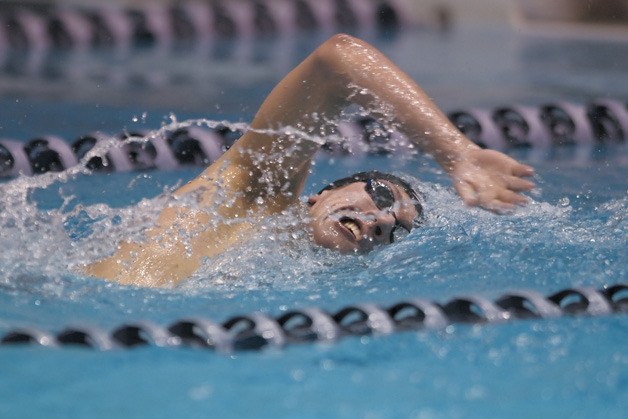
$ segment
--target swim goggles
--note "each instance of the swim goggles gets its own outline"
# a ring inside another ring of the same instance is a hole
[[[396,202],[393,192],[389,186],[383,182],[377,179],[368,178],[366,181],[365,191],[373,201],[375,205],[380,211],[384,211],[389,213],[395,218],[395,223],[390,234],[390,242],[392,243],[396,240],[400,240],[409,234],[410,230],[403,226],[398,220],[393,208]]]
[[[378,209],[390,211],[395,218],[396,222],[391,235],[391,242],[399,239],[408,234],[408,230],[399,223],[392,209],[395,204],[394,194],[388,185],[381,181],[386,181],[401,187],[411,199],[418,214],[413,221],[413,228],[420,226],[424,220],[422,202],[420,195],[408,182],[397,176],[375,170],[359,172],[337,180],[329,184],[318,192],[319,194],[326,190],[332,190],[356,182],[364,182],[367,184],[365,188],[367,193],[373,200]]]

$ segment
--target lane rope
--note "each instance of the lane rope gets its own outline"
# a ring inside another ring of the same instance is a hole
[[[164,327],[149,321],[137,321],[126,323],[107,331],[95,326],[69,326],[56,334],[34,327],[20,327],[7,331],[0,340],[0,345],[36,345],[53,348],[80,346],[104,351],[150,345],[169,348],[190,347],[214,350],[221,353],[269,348],[281,348],[287,345],[320,342],[333,342],[349,336],[384,335],[400,332],[427,329],[442,329],[452,324],[492,324],[524,319],[549,319],[565,316],[604,316],[628,313],[628,285],[620,283],[599,288],[567,288],[547,296],[531,290],[509,292],[492,301],[481,296],[470,295],[457,297],[443,303],[421,298],[410,298],[388,306],[369,303],[352,304],[332,313],[318,307],[292,310],[275,317],[259,312],[232,317],[221,323],[198,317],[180,319]]]
[[[426,26],[437,27],[445,25],[447,21],[443,11],[427,12],[420,17],[409,0],[182,0],[168,4],[164,2],[143,2],[131,7],[110,3],[99,5],[53,5],[35,4],[3,5],[0,14],[0,50],[44,50],[52,48],[81,49],[104,47],[116,47],[170,45],[176,42],[190,42],[205,43],[217,38],[250,38],[258,36],[289,36],[298,31],[309,30],[338,31],[342,30],[371,29],[387,30],[411,26]]]
[[[167,131],[160,131],[158,135],[147,136],[146,132],[128,132],[116,135],[94,132],[69,142],[55,135],[46,135],[23,142],[13,139],[0,139],[0,179],[64,170],[77,165],[97,144],[109,144],[106,154],[101,157],[93,157],[83,164],[92,172],[125,172],[139,170],[168,170],[189,166],[205,167],[213,162],[241,136],[242,132],[221,125],[212,129],[195,126]],[[474,108],[450,112],[448,116],[455,125],[473,141],[481,146],[506,152],[518,149],[531,149],[538,153],[548,153],[555,149],[571,146],[592,149],[598,145],[628,144],[628,102],[609,99],[598,99],[585,104],[558,102],[533,106],[513,105],[486,109]],[[326,153],[352,155],[366,154],[413,153],[415,148],[401,132],[388,129],[371,117],[360,116],[338,123],[338,136],[322,148]]]

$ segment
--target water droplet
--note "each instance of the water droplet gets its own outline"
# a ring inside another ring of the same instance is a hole
[[[303,370],[299,369],[295,369],[297,370],[293,370],[291,374],[293,380],[299,382],[303,381],[304,377],[305,379],[305,374]]]

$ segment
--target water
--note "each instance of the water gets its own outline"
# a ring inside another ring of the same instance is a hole
[[[216,260],[190,280],[173,290],[126,287],[84,277],[71,266],[104,253],[131,229],[149,224],[163,192],[198,174],[198,169],[89,176],[58,174],[3,183],[0,243],[0,332],[25,324],[57,332],[67,325],[86,323],[107,329],[138,318],[167,325],[182,317],[199,316],[221,321],[235,315],[259,310],[275,316],[292,308],[318,306],[332,311],[351,303],[369,301],[386,305],[414,295],[443,301],[469,292],[491,298],[509,290],[525,288],[547,293],[571,286],[598,286],[626,281],[628,155],[624,146],[594,151],[567,149],[553,157],[521,152],[520,159],[536,166],[538,187],[529,205],[506,217],[464,207],[448,186],[448,180],[430,160],[422,156],[398,160],[385,157],[319,158],[306,192],[313,192],[327,181],[358,170],[375,168],[406,173],[423,181],[428,221],[403,241],[365,256],[341,256],[303,244],[260,236],[253,243]],[[0,351],[0,413],[1,417],[134,416],[307,417],[457,417],[516,416],[623,417],[628,401],[628,358],[624,347],[628,326],[624,316],[596,318],[564,318],[547,321],[522,321],[494,326],[454,326],[441,331],[408,332],[384,337],[349,338],[335,344],[297,345],[283,349],[227,356],[201,350],[147,348],[103,353],[84,349],[4,348]],[[199,117],[236,122],[248,120],[264,94],[279,76],[273,70],[286,69],[306,53],[299,48],[282,60],[248,61],[249,66],[236,66],[239,77],[226,77],[243,46],[231,45],[233,53],[218,60],[216,66],[199,66],[200,56],[181,54],[175,64],[155,52],[148,64],[141,64],[142,53],[124,70],[141,74],[156,71],[189,75],[177,86],[101,85],[96,101],[91,90],[69,89],[68,80],[36,76],[4,93],[0,136],[27,139],[45,132],[70,138],[97,129],[113,132],[143,128],[154,129],[168,123],[170,111],[181,121]],[[626,45],[524,39],[503,28],[462,28],[451,34],[409,33],[395,40],[376,41],[445,107],[531,102],[549,99],[583,100],[598,96],[628,97],[628,86],[620,73]],[[196,90],[190,102],[162,92]],[[23,191],[26,185],[34,189],[30,195],[13,199],[6,188]],[[76,79],[81,86],[90,86],[91,76]],[[227,94],[206,86],[226,85]],[[578,47],[590,60],[576,59]]]

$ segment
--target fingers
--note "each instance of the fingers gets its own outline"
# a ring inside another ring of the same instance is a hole
[[[504,190],[499,193],[498,198],[503,202],[511,204],[522,205],[527,204],[528,200],[525,196],[518,194],[509,190]]]
[[[505,181],[507,188],[515,192],[528,191],[534,188],[535,184],[533,182],[514,176],[509,176],[505,178]]]
[[[462,199],[465,204],[469,206],[474,206],[478,205],[479,201],[479,197],[474,188],[469,183],[462,181],[454,182],[454,186],[458,194]]]
[[[503,213],[512,211],[519,205],[524,205],[529,201],[526,197],[506,188],[502,188],[496,189],[492,188],[486,189],[478,188],[477,186],[465,181],[460,181],[455,183],[455,189],[466,205],[471,206],[479,206],[485,209],[498,213]],[[531,184],[531,182],[519,179],[523,182],[527,182],[522,190],[527,190],[527,184]]]
[[[498,152],[483,151],[476,156],[477,161],[465,162],[461,163],[451,175],[456,190],[464,202],[470,206],[478,206],[497,213],[503,213],[512,211],[519,205],[525,205],[529,199],[520,193],[533,189],[535,185],[532,181],[524,178],[535,175],[534,169],[530,166],[516,162],[515,160]]]
[[[516,207],[515,205],[495,199],[491,201],[484,204],[481,204],[482,208],[486,209],[498,214],[505,214],[513,211]]]
[[[478,194],[478,198],[476,204],[487,210],[500,214],[511,212],[518,206],[524,205],[529,201],[526,197],[510,190],[506,189],[500,189],[498,190],[491,190],[483,191]]]
[[[518,163],[512,168],[512,169],[511,173],[515,176],[520,177],[529,177],[534,175],[535,173],[534,168],[530,166]]]

